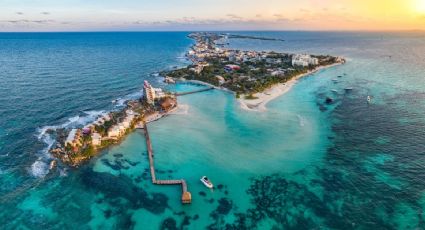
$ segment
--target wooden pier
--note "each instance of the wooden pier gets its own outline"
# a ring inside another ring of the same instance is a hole
[[[147,147],[149,160],[152,183],[154,184],[161,185],[181,185],[182,187],[182,195],[181,199],[183,204],[187,204],[191,203],[191,194],[188,190],[186,181],[184,179],[176,180],[157,180],[156,177],[154,164],[153,157],[153,150],[151,142],[146,123],[144,121],[143,124],[143,130],[144,130]]]
[[[202,92],[212,90],[215,88],[213,87],[208,87],[208,88],[197,90],[188,92],[176,93],[175,92],[175,96],[181,96],[191,94]]]

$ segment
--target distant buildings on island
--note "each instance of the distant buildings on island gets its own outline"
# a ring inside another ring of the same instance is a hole
[[[322,60],[324,64],[334,57],[328,56],[313,56],[306,54],[289,54],[264,51],[247,51],[222,48],[217,46],[216,43],[226,43],[226,36],[217,35],[205,33],[194,33],[189,36],[196,40],[196,44],[191,48],[186,55],[191,60],[193,64],[189,69],[196,74],[201,74],[206,67],[211,65],[210,61],[215,59],[225,64],[224,69],[228,73],[241,69],[240,65],[247,64],[255,67],[250,70],[256,70],[255,66],[261,63],[265,63],[268,67],[268,73],[272,76],[283,76],[288,70],[292,70],[298,68],[314,67],[322,64]],[[338,62],[342,62],[343,58],[337,57],[334,59]],[[285,64],[286,68],[281,68],[282,64]],[[287,63],[292,66],[286,66]]]

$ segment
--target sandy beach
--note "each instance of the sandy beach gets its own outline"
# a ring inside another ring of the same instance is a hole
[[[267,103],[288,92],[297,81],[301,78],[312,74],[323,69],[332,67],[343,63],[335,63],[335,64],[324,66],[319,67],[313,70],[303,74],[297,76],[285,83],[280,83],[275,85],[268,89],[263,92],[254,94],[257,99],[244,99],[245,95],[240,95],[242,96],[238,100],[240,104],[241,108],[248,110],[255,111],[265,111]]]

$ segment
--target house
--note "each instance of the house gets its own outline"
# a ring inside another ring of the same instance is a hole
[[[102,145],[101,144],[101,142],[102,138],[100,134],[95,132],[91,135],[92,140],[92,144],[94,147]]]
[[[175,107],[176,105],[176,100],[169,97],[165,98],[161,103],[161,108],[166,111],[170,110],[170,109]]]
[[[225,81],[224,77],[220,76],[221,75],[217,75],[215,76],[219,83],[219,85],[221,85],[225,83]]]
[[[78,143],[77,136],[77,129],[72,129],[68,135],[65,141],[65,146],[69,145],[73,147],[77,146],[79,142]]]
[[[230,72],[238,70],[240,70],[240,66],[231,64],[227,64],[229,65],[225,65],[224,69],[226,72]]]
[[[116,125],[112,127],[108,130],[108,137],[111,138],[118,138],[120,135],[120,130],[118,126]]]

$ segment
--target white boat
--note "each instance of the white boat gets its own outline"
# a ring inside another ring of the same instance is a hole
[[[207,187],[209,188],[213,188],[213,185],[206,176],[202,176],[204,177],[201,177],[200,181]]]
[[[367,102],[370,103],[371,101],[371,97],[369,96],[367,96]]]

